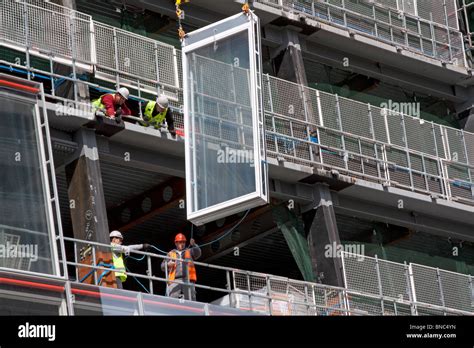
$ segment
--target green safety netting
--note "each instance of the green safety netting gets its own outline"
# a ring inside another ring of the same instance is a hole
[[[315,279],[312,267],[308,244],[305,236],[303,223],[294,212],[289,210],[285,205],[280,205],[278,206],[272,206],[273,219],[282,233],[301,273],[305,281],[315,282]]]

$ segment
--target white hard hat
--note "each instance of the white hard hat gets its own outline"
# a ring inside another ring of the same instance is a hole
[[[159,107],[163,108],[167,108],[169,103],[168,99],[165,95],[161,95],[157,97],[156,101],[159,106]]]
[[[109,236],[111,238],[116,237],[122,239],[123,239],[123,237],[120,231],[115,230],[111,232]]]
[[[127,88],[123,87],[122,87],[118,89],[117,92],[119,94],[127,100],[128,100],[129,96],[129,90]]]

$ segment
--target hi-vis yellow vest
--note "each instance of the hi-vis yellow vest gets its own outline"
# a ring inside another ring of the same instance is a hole
[[[97,99],[92,102],[92,105],[95,110],[105,109],[105,105],[102,102],[102,98],[108,94],[104,94]]]
[[[118,253],[112,252],[113,258],[113,263],[115,271],[115,276],[121,280],[123,282],[127,279],[127,275],[124,273],[126,270],[122,253]]]
[[[156,101],[149,101],[146,106],[144,114],[145,118],[145,120],[150,121],[150,122],[155,124],[159,124],[163,123],[164,119],[165,119],[168,108],[166,108],[160,113],[153,117],[153,114],[155,109]]]

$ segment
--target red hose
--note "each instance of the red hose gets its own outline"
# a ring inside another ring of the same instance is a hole
[[[37,88],[32,87],[17,83],[5,80],[0,80],[0,85],[13,88],[18,90],[22,90],[27,92],[37,94],[39,93],[39,89]]]
[[[5,284],[16,285],[24,287],[36,288],[46,290],[58,292],[63,292],[64,290],[64,286],[54,285],[39,283],[28,281],[14,279],[6,278],[0,278],[0,284]]]

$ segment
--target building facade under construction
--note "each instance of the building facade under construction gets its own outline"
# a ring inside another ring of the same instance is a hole
[[[473,59],[474,3],[469,0],[192,0],[188,1],[114,0],[0,0],[0,263],[0,315],[307,315],[311,316],[412,315],[474,315],[474,94]],[[92,101],[126,88],[125,103],[132,113],[113,118],[99,113]],[[179,233],[189,249],[198,246],[199,258],[182,261],[184,276],[178,279],[168,262]],[[146,109],[160,97],[167,102],[175,124],[149,125]],[[138,249],[115,254],[110,232],[119,231],[124,246],[143,245]],[[171,297],[169,288],[176,284],[195,291],[195,296]],[[117,270],[117,255],[123,262],[123,269]]]

